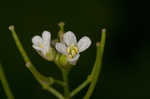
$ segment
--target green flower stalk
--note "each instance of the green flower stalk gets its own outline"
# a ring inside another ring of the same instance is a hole
[[[64,24],[65,26],[64,22],[61,22],[57,25],[60,27],[60,31],[58,32],[58,36],[60,41],[63,42],[64,29]]]
[[[14,97],[11,91],[6,78],[4,72],[4,71],[1,64],[0,65],[0,79],[1,83],[3,86],[5,92],[8,99],[14,99]]]
[[[91,96],[95,88],[96,84],[98,80],[99,75],[101,70],[102,64],[102,62],[104,50],[106,37],[106,29],[102,29],[102,34],[100,44],[99,42],[95,45],[97,45],[97,54],[95,63],[93,69],[91,73],[92,80],[87,92],[83,99],[90,99]]]

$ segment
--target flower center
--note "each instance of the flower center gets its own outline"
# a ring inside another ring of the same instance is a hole
[[[43,44],[42,43],[38,46],[41,48],[43,48]]]
[[[72,58],[78,53],[78,49],[77,46],[76,46],[73,44],[72,44],[67,48],[67,52],[69,55],[68,54],[69,58],[73,59]]]

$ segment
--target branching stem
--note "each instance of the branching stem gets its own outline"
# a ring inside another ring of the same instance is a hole
[[[64,89],[65,99],[70,99],[70,92],[69,88],[68,77],[69,71],[63,70],[62,68],[62,73],[65,85],[64,84]]]
[[[45,77],[45,76],[39,73],[35,67],[31,62],[22,45],[15,31],[14,26],[10,25],[12,26],[9,26],[9,29],[11,32],[17,47],[18,47],[19,50],[26,64],[26,66],[30,71],[38,82],[40,83],[43,88],[47,90],[60,99],[64,99],[64,96],[56,90],[50,86],[48,85],[50,85],[54,82],[53,79],[48,78],[50,77]]]
[[[95,63],[93,69],[91,73],[92,79],[92,81],[90,85],[86,94],[83,99],[90,99],[91,96],[95,88],[96,84],[98,80],[101,69],[103,56],[105,43],[106,37],[106,30],[104,29],[102,29],[102,34],[100,44],[97,44],[97,54]]]
[[[91,77],[89,76],[86,80],[75,89],[71,92],[71,97],[73,97],[75,95],[88,85],[91,81]]]

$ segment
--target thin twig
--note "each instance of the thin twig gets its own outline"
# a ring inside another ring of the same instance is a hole
[[[46,90],[54,94],[55,94],[55,96],[59,99],[65,99],[64,96],[61,95],[58,91],[51,87],[47,87],[47,89]]]
[[[71,95],[72,98],[74,95],[75,95],[88,85],[91,81],[91,77],[88,77],[87,80],[86,80],[75,89],[72,91],[70,95]]]
[[[101,69],[102,62],[104,50],[106,35],[106,31],[104,28],[102,31],[101,41],[100,44],[97,45],[97,54],[95,63],[91,74],[92,78],[92,81],[90,85],[86,94],[83,99],[90,99],[91,96],[95,88],[96,84],[98,80],[98,79]]]
[[[5,92],[8,98],[9,99],[14,99],[14,97],[10,89],[7,81],[5,76],[1,63],[0,66],[0,79]]]

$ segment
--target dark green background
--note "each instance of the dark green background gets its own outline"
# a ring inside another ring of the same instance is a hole
[[[61,79],[61,74],[57,67],[56,67],[54,63],[50,63],[41,58],[37,53],[33,50],[31,40],[33,36],[39,34],[39,36],[44,29],[52,32],[52,38],[55,38],[59,29],[57,25],[59,21],[64,21],[66,23],[65,27],[65,31],[71,30],[76,34],[78,39],[85,35],[89,36],[91,39],[93,44],[88,50],[82,53],[77,65],[75,66],[70,74],[70,84],[71,89],[75,88],[78,85],[85,80],[90,71],[95,60],[96,50],[95,44],[100,38],[100,30],[105,27],[107,30],[107,39],[106,43],[102,69],[98,84],[91,99],[108,99],[112,98],[119,99],[133,99],[150,98],[149,90],[150,88],[150,79],[149,75],[150,67],[150,57],[149,32],[149,28],[146,28],[148,21],[148,3],[143,1],[117,0],[43,0],[39,1],[37,0],[15,1],[14,0],[10,1],[0,2],[0,59],[2,63],[11,88],[16,98],[17,99],[56,99],[53,95],[41,89],[41,87],[33,77],[31,73],[27,69],[24,64],[22,58],[17,49],[10,33],[8,30],[8,26],[12,24],[15,25],[17,33],[20,39],[23,44],[25,49],[32,60],[36,67],[42,74],[46,75],[50,75],[58,79]],[[1,85],[0,86],[0,99],[7,99]],[[74,99],[83,99],[81,98],[85,93],[87,88],[74,97]],[[58,87],[61,91],[63,89]]]

